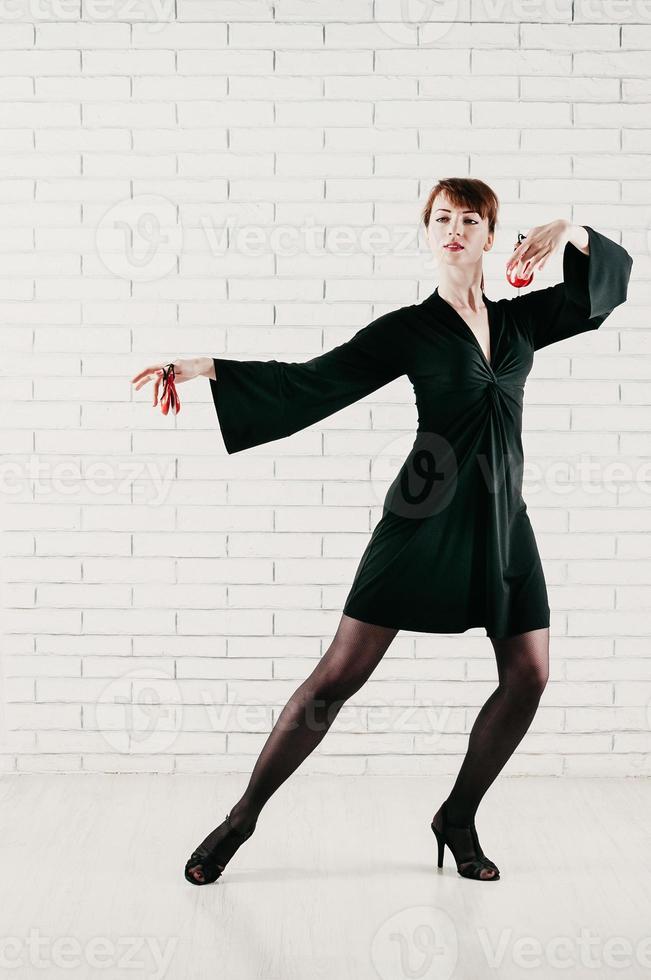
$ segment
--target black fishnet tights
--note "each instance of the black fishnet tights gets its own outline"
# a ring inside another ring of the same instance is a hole
[[[449,835],[462,863],[477,856],[470,834],[465,828],[473,821],[481,799],[515,750],[528,729],[535,714],[549,675],[549,629],[545,628],[530,631],[502,639],[491,639],[496,655],[499,683],[479,712],[470,733],[467,752],[456,780],[447,800],[448,821],[464,829],[450,830]],[[437,827],[441,825],[441,810],[433,817]]]
[[[245,792],[229,813],[231,826],[243,834],[252,833],[260,812],[270,797],[320,743],[346,700],[361,688],[379,663],[398,630],[364,623],[344,614],[330,646],[310,676],[299,686],[285,706],[264,745],[255,765]],[[457,857],[462,864],[478,856],[468,829],[484,794],[515,750],[531,723],[548,678],[548,629],[540,629],[503,639],[491,639],[496,654],[499,684],[479,712],[470,734],[467,753],[447,802],[448,822],[459,826],[448,830]],[[203,846],[210,850],[223,840],[219,853],[221,864],[225,866],[241,843],[231,835],[225,821],[204,840]],[[199,866],[189,870],[200,882],[203,876]],[[437,828],[441,823],[441,809],[433,816]],[[481,871],[482,877],[492,876],[489,870]]]
[[[373,672],[397,633],[397,629],[368,624],[343,614],[332,642],[314,670],[297,689],[284,707],[266,741],[256,762],[244,794],[230,811],[230,825],[244,833],[254,828],[260,811],[271,796],[320,743],[346,700],[360,689]],[[203,846],[210,850],[224,839],[224,845],[219,851],[221,864],[230,859],[238,845],[225,821],[204,840]],[[190,868],[197,880],[202,880],[201,871]]]

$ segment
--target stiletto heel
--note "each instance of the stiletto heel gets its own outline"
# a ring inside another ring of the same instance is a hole
[[[473,818],[469,825],[456,825],[449,822],[447,808],[447,801],[444,801],[440,811],[442,825],[439,831],[432,820],[431,828],[436,838],[438,846],[438,868],[442,868],[445,844],[450,850],[456,863],[458,873],[462,876],[479,880],[499,880],[500,874],[496,864],[486,857],[480,845]],[[458,858],[452,843],[448,836],[447,829],[468,830],[474,847],[476,857],[463,860]],[[493,874],[482,877],[481,871],[492,870]]]
[[[438,867],[441,868],[443,867],[443,857],[444,853],[445,841],[444,837],[438,832],[432,821],[432,829],[436,837],[438,846]]]
[[[224,822],[203,841],[192,853],[185,866],[185,879],[194,885],[202,885],[214,882],[221,876],[226,866],[241,844],[251,836],[255,829],[255,823],[248,831],[243,832],[233,827],[228,812]],[[219,838],[212,846],[207,843],[216,833]],[[199,870],[202,879],[195,878],[191,871]],[[226,824],[225,830],[220,837],[218,832],[222,830]]]

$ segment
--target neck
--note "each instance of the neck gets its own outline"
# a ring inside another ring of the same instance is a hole
[[[475,311],[484,308],[481,282],[482,276],[481,270],[469,282],[467,278],[453,277],[448,274],[446,269],[442,269],[438,288],[438,292],[441,297],[456,307]]]

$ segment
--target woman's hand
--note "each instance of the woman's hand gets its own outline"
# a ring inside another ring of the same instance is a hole
[[[554,252],[568,241],[571,224],[567,219],[558,219],[549,223],[533,227],[527,234],[525,239],[513,252],[506,265],[507,276],[511,275],[511,270],[515,269],[515,277],[527,279],[536,268],[543,269],[547,260]]]
[[[171,362],[174,368],[174,383],[178,384],[200,376],[214,377],[214,363],[212,358],[206,357],[188,358],[151,366],[146,368],[131,379],[136,391],[146,385],[150,380],[154,380],[153,401],[155,407],[158,403],[158,394],[164,371]]]

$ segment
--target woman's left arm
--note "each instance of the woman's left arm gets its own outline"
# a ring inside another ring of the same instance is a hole
[[[521,294],[508,301],[513,318],[527,334],[535,350],[599,327],[615,308],[626,301],[633,259],[622,246],[589,226],[574,226],[562,219],[533,229],[515,252],[516,258],[510,260],[510,265],[524,260],[530,270],[534,267],[542,268],[548,256],[563,244],[563,281],[555,285]]]

